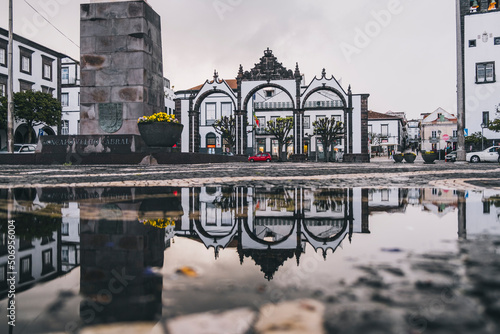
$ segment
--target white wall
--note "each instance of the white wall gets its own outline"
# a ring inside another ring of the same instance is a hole
[[[483,111],[489,111],[490,120],[500,117],[500,113],[498,109],[500,104],[500,79],[499,75],[500,61],[500,45],[494,45],[494,39],[500,37],[500,11],[494,11],[492,12],[480,13],[465,16],[464,48],[465,53],[465,127],[469,129],[469,134],[477,132],[481,132],[482,114]],[[496,83],[476,84],[476,63],[490,62],[495,61],[495,71]],[[493,132],[485,129],[483,135],[489,139],[500,139],[500,133]],[[469,47],[469,40],[476,40],[476,47]],[[486,33],[488,38],[486,42],[483,42],[483,33]]]

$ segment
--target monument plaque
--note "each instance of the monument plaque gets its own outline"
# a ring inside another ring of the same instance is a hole
[[[101,103],[98,105],[99,115],[99,124],[102,130],[108,133],[114,133],[118,131],[121,127],[123,123],[123,107],[122,103]]]

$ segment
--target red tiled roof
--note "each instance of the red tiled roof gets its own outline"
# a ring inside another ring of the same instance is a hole
[[[226,79],[228,80],[223,79],[228,85],[230,88],[234,90],[237,89],[237,80],[235,79]],[[189,90],[199,91],[202,88],[204,84],[199,85],[192,88],[188,89]],[[213,83],[213,81],[211,81],[208,83]]]
[[[396,116],[389,115],[382,113],[376,112],[369,110],[368,113],[368,119],[396,119],[401,120],[401,118]]]

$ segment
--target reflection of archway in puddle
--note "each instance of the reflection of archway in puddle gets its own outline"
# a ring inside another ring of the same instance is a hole
[[[202,225],[200,220],[196,220],[192,230],[196,233],[207,249],[214,247],[215,257],[218,258],[220,248],[225,249],[238,233],[239,229],[237,223],[234,223],[228,233],[222,233],[219,235],[215,235],[210,233],[206,231]]]
[[[341,229],[336,233],[326,237],[319,236],[311,231],[304,222],[303,227],[303,234],[307,242],[314,248],[316,252],[321,248],[323,252],[323,256],[326,260],[326,256],[329,249],[332,249],[332,254],[341,243],[348,234],[352,233],[350,225],[347,219],[342,219],[343,224]],[[322,234],[327,231],[324,231]]]
[[[289,226],[289,234],[279,233],[282,237],[276,240],[273,240],[264,234],[264,232],[269,232],[275,236],[279,235],[273,229],[268,226],[262,229],[262,234],[256,234],[252,231],[251,231],[247,220],[244,224],[244,228],[247,234],[251,239],[259,244],[264,245],[271,247],[280,244],[289,239],[290,236],[296,234],[296,230],[297,224],[295,219],[292,220],[290,219],[291,224],[287,225],[283,224],[282,226]],[[286,221],[284,218],[280,221]]]

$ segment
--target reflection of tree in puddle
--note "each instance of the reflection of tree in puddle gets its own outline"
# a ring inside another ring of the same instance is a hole
[[[37,190],[32,188],[12,189],[12,200],[10,203],[6,202],[6,207],[2,208],[1,213],[2,219],[0,222],[0,233],[7,233],[7,212],[10,212],[11,218],[14,222],[16,234],[18,236],[27,239],[42,238],[50,236],[60,228],[62,219],[61,210],[62,205],[54,203],[44,203],[39,201]]]
[[[318,211],[337,211],[341,210],[341,209],[344,204],[345,198],[345,194],[343,189],[321,189],[314,192],[314,200],[313,205],[315,205]]]
[[[274,188],[273,190],[267,193],[268,197],[267,202],[267,206],[273,208],[273,210],[279,211],[284,210],[284,211],[293,212],[295,208],[295,202],[292,194],[292,190],[283,188]]]
[[[215,207],[219,208],[224,212],[234,211],[237,207],[237,203],[234,191],[232,187],[221,187],[220,193],[218,193],[216,188],[212,187],[207,187],[207,194],[211,194],[216,196],[213,202]]]

